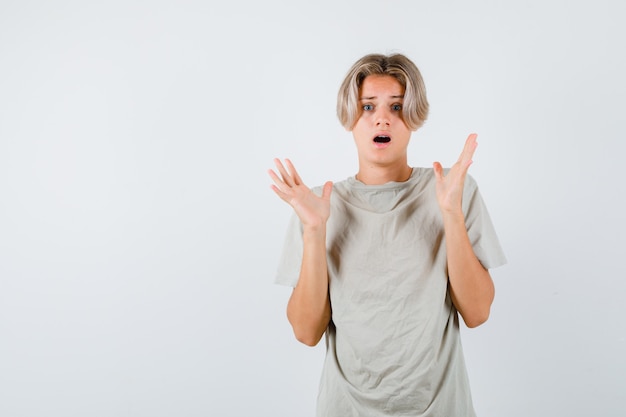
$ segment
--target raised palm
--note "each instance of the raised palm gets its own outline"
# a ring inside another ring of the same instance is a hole
[[[284,201],[293,207],[298,216],[305,227],[317,227],[325,225],[330,215],[330,197],[332,190],[332,182],[326,182],[323,187],[322,195],[318,196],[307,187],[302,180],[293,165],[289,159],[285,159],[285,165],[278,159],[274,159],[278,174],[272,170],[267,171],[274,182],[271,187],[276,194]]]
[[[461,210],[461,207],[464,183],[469,167],[473,163],[472,158],[477,145],[477,134],[470,134],[467,139],[463,150],[456,163],[453,165],[445,176],[443,174],[443,168],[439,162],[435,162],[433,166],[436,178],[436,192],[438,204],[443,212],[453,212]]]

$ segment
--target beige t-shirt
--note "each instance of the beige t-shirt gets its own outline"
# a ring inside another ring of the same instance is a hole
[[[319,417],[382,416],[426,416],[469,417],[475,415],[460,340],[458,314],[449,296],[444,229],[435,194],[435,177],[432,169],[414,168],[410,180],[379,185],[365,185],[352,177],[334,184],[331,199],[331,214],[327,224],[327,253],[332,319],[326,333],[327,352],[320,384],[317,413]],[[506,260],[487,211],[474,180],[469,175],[465,182],[463,206],[469,237],[477,257],[487,269],[504,264]],[[290,223],[276,279],[277,283],[295,287],[298,280],[302,256],[302,227],[295,213]]]

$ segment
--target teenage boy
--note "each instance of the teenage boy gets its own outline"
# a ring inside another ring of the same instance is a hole
[[[337,112],[342,125],[353,134],[358,156],[358,171],[355,176],[334,184],[330,182],[312,190],[306,186],[289,160],[275,160],[276,170],[269,171],[275,193],[294,208],[295,213],[289,226],[276,282],[294,287],[287,308],[287,315],[298,341],[313,346],[326,334],[327,352],[318,394],[317,415],[327,417],[370,416],[425,416],[454,417],[475,416],[460,340],[459,314],[468,327],[476,327],[487,320],[494,297],[494,286],[488,269],[504,264],[505,258],[475,181],[467,174],[477,143],[475,134],[469,135],[458,161],[446,171],[437,161],[432,168],[410,167],[407,160],[407,150],[412,132],[418,129],[427,118],[428,104],[421,74],[413,62],[401,54],[389,55],[372,54],[359,59],[349,71],[339,90]]]

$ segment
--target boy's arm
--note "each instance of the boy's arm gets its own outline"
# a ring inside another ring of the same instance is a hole
[[[326,330],[331,318],[331,310],[328,289],[328,279],[326,251],[326,224],[330,214],[330,195],[332,191],[332,183],[328,182],[324,185],[321,197],[316,195],[304,184],[290,161],[286,160],[287,170],[279,160],[275,158],[275,163],[280,176],[270,169],[269,174],[274,182],[272,188],[279,197],[293,207],[303,225],[303,254],[299,280],[290,297],[287,308],[287,315],[297,340],[312,347],[317,344]]]
[[[315,346],[325,332],[331,318],[331,310],[328,289],[328,280],[325,237],[325,225],[316,229],[304,229],[303,236],[303,257],[299,280],[290,297],[287,308],[287,316],[292,327],[297,340],[309,346]]]
[[[476,134],[471,134],[466,141],[464,149],[459,158],[444,178],[441,163],[435,162],[434,167],[437,184],[437,197],[443,218],[446,243],[448,271],[451,299],[468,327],[477,327],[488,319],[491,305],[495,294],[494,284],[488,271],[484,268],[475,255],[468,236],[461,204],[465,177],[472,162],[472,157],[477,145]]]
[[[450,213],[443,213],[446,240],[447,260],[451,299],[468,327],[472,328],[480,325],[488,319],[491,305],[495,295],[495,290],[493,282],[489,273],[478,260],[471,245],[466,228],[463,213],[461,212],[456,214]]]

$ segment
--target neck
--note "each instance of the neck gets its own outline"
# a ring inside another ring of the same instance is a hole
[[[356,175],[356,179],[367,185],[379,185],[391,182],[402,182],[407,181],[410,177],[413,169],[407,165],[402,165],[397,167],[377,166],[364,167],[360,166],[359,171]]]

